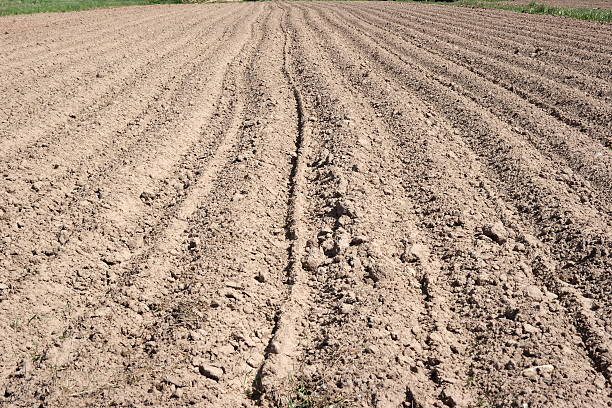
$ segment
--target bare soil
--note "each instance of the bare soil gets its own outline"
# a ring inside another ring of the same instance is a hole
[[[0,334],[0,407],[194,406],[203,407],[300,406],[401,407],[612,407],[612,25],[491,10],[402,3],[252,3],[135,7],[0,18]]]

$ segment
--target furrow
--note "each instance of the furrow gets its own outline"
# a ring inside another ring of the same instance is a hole
[[[115,122],[124,128],[115,129],[109,126],[105,129],[110,140],[106,140],[101,133],[97,145],[91,142],[89,147],[103,149],[101,159],[91,161],[97,152],[78,146],[79,138],[75,140],[72,156],[61,162],[66,167],[46,170],[54,164],[43,158],[39,163],[39,167],[29,166],[32,171],[32,176],[45,186],[37,191],[28,187],[28,180],[13,179],[12,186],[25,184],[25,188],[13,188],[14,194],[11,198],[15,209],[22,208],[20,203],[28,203],[32,209],[53,206],[58,212],[72,214],[82,211],[84,201],[93,196],[96,202],[101,198],[109,199],[109,193],[114,190],[107,184],[95,181],[106,178],[115,177],[129,165],[143,159],[142,153],[148,149],[169,145],[171,134],[163,129],[166,124],[179,120],[184,113],[174,107],[173,102],[177,97],[182,99],[187,105],[185,112],[193,111],[197,106],[180,94],[190,86],[198,88],[205,87],[205,79],[193,77],[193,72],[200,69],[201,63],[218,57],[214,50],[224,46],[225,37],[221,32],[219,37],[207,35],[207,41],[216,41],[215,45],[187,64],[183,61],[173,61],[182,64],[180,69],[167,67],[174,73],[156,88],[144,86],[145,92],[153,92],[150,96],[140,94],[140,99],[147,104],[143,107],[137,104],[134,112],[124,109],[123,122]],[[56,220],[60,217],[47,214],[47,219],[51,221],[51,230],[37,228],[42,219],[29,210],[23,209],[21,219],[26,227],[16,230],[6,225],[6,234],[13,237],[16,244],[30,236],[34,236],[33,242],[37,248],[32,248],[34,255],[46,252],[58,253],[62,245],[57,239],[58,231],[52,230],[60,226],[60,231],[71,229],[70,223],[58,225]],[[15,255],[21,255],[26,263],[30,255],[23,246]],[[227,32],[241,21],[232,15],[233,23],[224,31]],[[152,141],[150,135],[158,131],[162,138]],[[31,274],[27,273],[18,279],[13,278],[14,285]],[[157,117],[161,114],[174,118],[160,121]],[[107,122],[104,115],[96,120],[101,125]],[[86,128],[80,137],[85,138],[90,134]],[[121,108],[122,104],[112,104],[112,110]],[[129,201],[122,197],[120,201],[129,207]],[[54,154],[55,160],[59,160],[62,154]],[[128,94],[126,101],[134,98],[133,94]],[[79,160],[70,165],[69,159]],[[113,110],[108,117],[113,118]],[[135,165],[132,171],[139,170]],[[64,141],[63,149],[68,147]],[[65,219],[71,218],[63,214]]]
[[[410,45],[410,50],[405,50],[399,45],[397,51],[403,53],[414,50],[425,50],[439,58],[454,63],[460,68],[470,71],[482,81],[483,79],[521,97],[526,102],[542,110],[563,123],[589,135],[607,146],[612,142],[612,134],[607,126],[612,106],[604,101],[598,101],[580,92],[575,92],[558,84],[540,77],[530,77],[529,72],[513,67],[509,68],[505,65],[497,64],[493,59],[468,51],[464,46],[459,53],[458,48],[453,46],[444,46],[438,40],[433,44],[428,42],[431,35],[409,34],[412,29],[408,30],[400,28],[401,32],[414,37]],[[399,37],[392,30],[378,27],[387,34],[386,42],[391,45],[397,41],[401,44],[406,44],[406,36]],[[442,68],[438,72],[451,71],[459,71]],[[421,62],[428,65],[432,63],[425,60]],[[547,101],[555,100],[554,106]],[[438,38],[444,35],[438,33]],[[496,76],[490,73],[496,71]]]
[[[33,54],[42,57],[53,49],[71,45],[78,41],[79,37],[92,34],[86,38],[89,42],[101,28],[107,28],[106,32],[113,32],[109,28],[109,22],[117,22],[120,28],[148,18],[151,14],[155,16],[160,14],[141,8],[136,8],[124,15],[118,15],[109,10],[104,13],[91,13],[65,14],[63,19],[57,19],[58,14],[40,14],[27,17],[22,16],[4,17],[0,23],[7,34],[1,41],[6,41],[7,46],[3,48],[0,55],[7,57],[12,56],[6,62],[17,61],[19,57],[26,57]],[[75,30],[74,26],[81,26],[79,30]]]
[[[484,25],[479,21],[486,21],[487,17],[483,15],[476,21],[466,25],[464,19],[458,19],[453,15],[445,15],[445,19],[452,21],[452,27],[461,27],[471,31],[476,30],[475,35],[485,35],[491,38],[510,41],[516,53],[539,59],[543,59],[555,61],[562,66],[570,67],[578,71],[586,70],[590,74],[602,81],[609,82],[611,72],[606,61],[605,53],[599,47],[595,49],[596,53],[589,52],[590,42],[584,41],[580,46],[559,44],[558,41],[542,39],[540,34],[528,35],[535,25],[518,31],[515,27],[508,27],[503,30],[496,26]],[[435,12],[427,12],[421,8],[410,11],[415,14],[415,21],[420,21],[419,16],[424,15],[427,21],[436,17]]]
[[[388,73],[400,78],[411,78],[415,83],[403,82],[412,91],[435,104],[444,114],[444,118],[459,130],[468,144],[488,166],[506,197],[517,208],[516,212],[523,214],[522,218],[550,248],[550,255],[562,264],[575,262],[573,257],[582,258],[574,251],[581,251],[586,242],[587,254],[592,248],[607,247],[609,241],[604,237],[606,228],[603,224],[596,228],[592,221],[596,219],[601,219],[601,215],[587,216],[580,221],[576,219],[585,216],[584,212],[588,207],[574,200],[571,207],[567,201],[561,202],[553,198],[567,195],[554,191],[563,185],[552,183],[550,177],[546,181],[536,176],[546,161],[541,158],[534,159],[534,152],[528,153],[524,151],[520,155],[530,154],[532,164],[536,159],[539,164],[537,169],[520,168],[528,164],[510,160],[511,155],[520,145],[515,143],[508,132],[501,130],[492,117],[484,120],[483,113],[476,107],[470,107],[471,103],[461,98],[449,98],[447,93],[443,98],[436,90],[439,86],[418,71],[406,71],[406,62],[397,65],[393,60],[402,57],[396,54],[389,59],[378,47],[374,58],[385,61],[390,66],[380,66]],[[587,265],[582,264],[580,268],[573,268],[573,282],[582,283],[583,290],[600,300],[602,309],[606,303],[606,298],[597,288],[584,283],[583,279],[597,279],[601,285],[605,285],[605,276],[601,274],[601,262],[606,262],[605,249],[603,256],[598,256],[599,252],[595,248],[595,259]],[[580,234],[584,237],[578,239],[574,227],[562,228],[556,222],[560,205],[572,221],[586,228]],[[605,358],[606,343],[601,343],[597,346],[599,358]],[[555,289],[546,278],[540,269],[537,273],[546,283],[550,291]],[[471,129],[469,124],[478,124],[478,127],[493,126],[495,130]],[[588,339],[582,339],[592,355],[595,351]],[[346,21],[341,25],[333,25],[341,32],[346,29]],[[480,115],[479,119],[462,118],[462,116]],[[367,51],[367,42],[356,41]],[[529,196],[518,192],[522,189],[529,191]],[[503,139],[493,138],[495,134],[503,135]],[[568,253],[566,245],[574,246]],[[502,160],[507,154],[510,158]],[[598,317],[605,317],[605,312]]]
[[[147,189],[147,180],[152,177],[160,183],[164,180],[175,189],[179,182],[183,189],[187,182],[181,174],[179,181],[168,176],[168,164],[176,161],[175,157],[192,145],[200,127],[204,125],[210,113],[212,101],[204,104],[190,114],[194,115],[192,120],[188,120],[181,125],[172,129],[182,136],[174,141],[182,148],[177,150],[175,145],[158,145],[147,155],[139,156],[147,163],[145,167],[140,169],[136,166],[134,172],[128,167],[124,167],[122,172],[107,180],[109,188],[107,198],[116,203],[111,206],[104,200],[84,212],[92,214],[91,218],[87,217],[82,220],[80,225],[74,225],[75,229],[68,232],[70,236],[63,251],[40,265],[39,276],[22,289],[27,293],[32,293],[42,290],[46,293],[45,303],[34,306],[45,310],[45,324],[51,321],[57,322],[64,327],[72,328],[75,322],[83,321],[78,310],[62,309],[61,304],[82,304],[88,300],[78,295],[84,288],[104,287],[105,282],[117,279],[113,271],[105,271],[109,264],[118,264],[126,259],[116,257],[126,243],[133,251],[139,247],[139,238],[146,234],[148,227],[155,219],[154,214],[147,214],[146,206],[138,197],[138,190],[132,192],[136,197],[131,206],[125,207],[126,200],[115,200],[123,195],[125,187],[118,189],[110,187],[132,185]],[[174,102],[184,106],[195,93],[201,98],[208,98],[212,89],[194,87],[193,81],[183,101],[179,100]],[[48,343],[54,338],[43,330],[44,334],[36,329],[32,335],[43,336],[38,346],[45,352],[53,345]],[[207,81],[208,86],[221,87],[220,81],[224,71],[219,71]],[[231,59],[231,51],[222,56],[217,53],[217,64],[222,66],[227,64],[224,60]],[[76,254],[82,255],[82,259],[78,264],[67,267],[65,263]],[[65,380],[74,386],[73,370],[66,374]],[[71,338],[60,346],[71,347],[79,344]],[[44,383],[49,380],[45,372],[41,370],[39,379]],[[62,276],[50,275],[57,268],[63,268]],[[11,307],[14,298],[3,301],[3,307]],[[15,350],[10,358],[18,358],[24,352]],[[73,222],[80,218],[65,214]],[[3,367],[8,368],[12,364],[5,360]],[[196,80],[201,74],[193,76],[190,81]],[[241,25],[235,23],[234,30]],[[140,195],[145,202],[147,196]],[[16,334],[20,330],[15,329],[12,333]],[[82,207],[76,210],[83,212]],[[15,348],[20,346],[14,342]],[[237,21],[242,17],[238,14]],[[235,47],[242,43],[238,41]]]
[[[295,128],[294,156],[289,181],[285,234],[289,242],[287,263],[284,271],[286,275],[287,292],[276,313],[275,322],[256,381],[255,388],[258,398],[263,398],[267,404],[278,405],[284,404],[283,398],[291,384],[291,378],[298,370],[296,357],[300,350],[299,330],[304,321],[308,303],[308,291],[301,262],[305,251],[307,231],[304,221],[306,160],[310,157],[310,131],[306,122],[304,104],[300,91],[296,86],[291,67],[291,52],[292,46],[287,28],[287,8],[280,7],[279,27],[282,33],[282,74],[293,99],[291,105],[295,110]]]
[[[92,44],[82,51],[69,53],[63,58],[51,58],[49,65],[34,66],[30,64],[27,69],[18,69],[0,74],[1,92],[11,95],[18,95],[19,99],[13,97],[10,102],[2,107],[2,120],[7,124],[18,125],[17,119],[27,119],[17,113],[21,110],[34,111],[33,103],[41,103],[41,93],[45,95],[46,110],[53,107],[55,101],[49,95],[61,100],[68,95],[73,95],[84,87],[99,86],[103,76],[108,76],[116,65],[127,56],[126,49],[138,41],[143,46],[129,56],[136,59],[139,55],[150,53],[154,37],[159,47],[165,39],[164,33],[154,31],[161,28],[160,22],[162,18],[158,16],[143,27],[133,27],[128,31],[118,33],[116,37],[100,37],[104,44]],[[19,77],[19,81],[14,80]]]
[[[482,9],[465,8],[450,9],[433,6],[427,9],[431,12],[435,12],[454,23],[456,21],[461,22],[468,18],[474,22],[475,27],[482,29],[495,31],[500,34],[507,33],[516,34],[528,41],[533,40],[547,42],[560,49],[571,49],[589,53],[593,56],[605,57],[606,53],[611,50],[608,39],[612,32],[606,24],[565,19],[563,25],[559,25],[556,18],[544,15],[529,15],[529,20],[538,24],[528,24],[520,13]],[[586,26],[596,28],[598,32],[594,35],[583,34]],[[490,20],[492,15],[498,16],[494,24]],[[409,4],[405,8],[412,8]]]
[[[169,369],[179,377],[192,376],[195,369],[195,384],[186,390],[186,398],[198,399],[214,406],[251,405],[248,397],[258,367],[261,363],[269,335],[272,330],[275,305],[282,294],[283,265],[286,261],[287,248],[284,239],[285,206],[278,204],[289,188],[285,181],[290,171],[292,141],[285,133],[291,123],[293,114],[289,100],[291,96],[284,87],[278,67],[280,63],[277,28],[278,10],[272,9],[266,19],[255,31],[256,42],[245,58],[244,83],[235,93],[243,98],[245,109],[240,118],[239,140],[231,160],[223,168],[208,197],[191,219],[189,233],[192,254],[183,261],[179,286],[184,285],[190,295],[189,299],[176,298],[162,310],[162,314],[172,314],[165,321],[176,321],[177,327],[166,328],[164,324],[149,328],[164,344],[156,354],[154,367]],[[171,334],[189,326],[193,333],[190,344],[183,341],[184,355],[177,355]],[[193,315],[195,309],[200,317],[190,321],[182,317]]]
[[[87,22],[88,31],[84,33],[80,31],[70,30],[67,34],[73,36],[66,42],[65,32],[60,32],[57,36],[49,35],[44,39],[37,39],[33,46],[31,39],[24,45],[22,50],[12,50],[7,53],[6,63],[0,68],[0,77],[21,72],[41,71],[46,68],[56,70],[58,59],[66,56],[70,57],[81,55],[83,51],[103,51],[105,46],[119,39],[126,33],[148,29],[148,23],[155,22],[160,19],[161,15],[153,15],[149,17],[123,15],[121,16],[129,21],[124,22],[115,18],[114,25],[110,29],[108,21],[103,21],[95,27]],[[177,10],[176,15],[186,15],[185,11]],[[67,26],[73,25],[77,22],[70,22]],[[166,16],[172,18],[172,13]]]
[[[312,302],[301,336],[303,347],[300,369],[294,376],[299,382],[285,392],[285,400],[297,397],[295,389],[300,386],[310,389],[313,401],[320,403],[358,404],[368,400],[375,406],[391,406],[432,403],[440,391],[422,367],[427,359],[417,343],[429,335],[441,321],[431,313],[421,294],[419,280],[399,259],[407,239],[422,239],[411,213],[411,202],[401,190],[394,189],[399,163],[393,155],[387,134],[380,126],[380,121],[372,117],[364,104],[343,81],[330,78],[343,78],[343,72],[332,67],[333,56],[326,55],[328,42],[322,40],[323,48],[304,46],[319,36],[310,28],[305,28],[303,15],[295,13],[295,6],[290,20],[295,44],[294,68],[298,73],[299,85],[311,112],[308,122],[317,147],[308,171],[310,216],[317,227],[311,234],[302,263],[308,274]],[[371,375],[366,367],[377,366],[376,375]],[[395,206],[385,198],[392,195],[396,197]]]
[[[473,221],[479,222],[484,222],[476,219],[474,221],[461,220],[457,223],[454,218],[457,214],[461,213],[465,214],[469,218],[468,214],[480,214],[481,218],[486,213],[484,223],[488,217],[493,220],[501,214],[508,214],[508,204],[500,206],[495,200],[499,200],[494,192],[492,194],[488,188],[490,185],[487,179],[480,181],[481,187],[484,185],[488,187],[484,191],[485,196],[481,199],[477,198],[484,192],[479,192],[467,193],[474,188],[470,184],[466,184],[460,179],[451,179],[449,183],[444,182],[444,171],[441,175],[436,169],[435,161],[439,162],[439,168],[442,169],[449,166],[454,161],[449,159],[457,154],[464,163],[468,158],[471,160],[478,160],[468,146],[462,147],[463,141],[459,139],[459,144],[450,145],[443,149],[436,149],[434,146],[426,148],[434,152],[441,152],[449,148],[453,152],[452,156],[448,154],[444,157],[437,156],[432,156],[429,162],[428,169],[419,169],[418,164],[420,161],[417,157],[422,157],[424,153],[420,152],[414,158],[406,157],[404,162],[411,167],[417,166],[414,170],[414,174],[419,174],[421,177],[410,177],[406,180],[408,191],[422,191],[425,195],[421,198],[417,198],[417,202],[423,207],[419,215],[423,221],[425,227],[439,227],[442,216],[449,221],[444,230],[440,231],[433,231],[437,237],[441,237],[448,236],[449,240],[445,245],[439,245],[440,249],[432,248],[432,253],[438,253],[444,274],[431,276],[426,275],[424,287],[427,293],[431,292],[430,296],[434,298],[440,296],[440,289],[444,294],[444,286],[449,291],[453,291],[453,287],[461,286],[467,284],[468,288],[463,289],[471,292],[471,298],[468,299],[468,304],[466,305],[461,293],[455,304],[462,305],[458,310],[464,309],[463,313],[467,313],[467,315],[463,315],[461,321],[468,324],[466,328],[471,332],[479,333],[479,326],[470,326],[470,317],[481,315],[483,311],[478,309],[484,307],[477,302],[484,302],[486,305],[485,313],[490,313],[498,307],[498,313],[504,314],[505,305],[494,306],[496,297],[490,297],[491,288],[479,288],[479,286],[486,286],[493,283],[486,283],[488,278],[482,278],[485,280],[479,280],[478,275],[467,276],[467,283],[466,278],[459,268],[478,271],[478,263],[474,263],[474,259],[463,258],[462,252],[467,250],[463,246],[467,244],[470,240],[461,239],[463,234],[460,232],[449,232],[461,225],[463,228],[483,231],[483,225],[473,225]],[[405,122],[411,122],[415,116],[414,112],[407,113],[403,111],[404,108],[398,108],[398,102],[406,104],[406,101],[412,99],[408,96],[398,97],[397,102],[392,102],[395,98],[391,95],[398,93],[405,96],[405,91],[400,90],[389,84],[388,78],[375,79],[376,77],[375,71],[370,69],[362,63],[361,68],[352,61],[341,68],[347,74],[351,69],[356,71],[355,79],[355,84],[368,92],[371,98],[374,107],[379,115],[384,118],[385,122],[390,126],[395,129],[396,134],[400,135],[404,140],[402,143],[406,148],[415,143],[414,136],[415,126],[411,126]],[[501,337],[508,339],[506,342],[506,347],[510,346],[510,349],[518,346],[519,351],[523,347],[533,350],[539,358],[546,359],[564,359],[564,355],[557,353],[551,354],[550,346],[540,349],[541,343],[547,336],[540,338],[534,343],[528,342],[526,344],[524,338],[520,331],[515,331],[510,328],[504,327],[504,323],[493,326],[488,326],[490,331],[498,332]],[[481,386],[485,388],[485,396],[488,396],[484,401],[492,403],[502,401],[509,404],[515,397],[498,388],[498,384],[504,381],[494,380],[489,381],[491,373],[490,368],[481,366],[472,366],[473,373],[478,376],[485,375],[482,379],[479,378],[477,382]],[[515,247],[514,252],[511,248],[505,247],[501,253],[496,248],[497,244],[487,245],[478,244],[474,249],[472,257],[476,256],[475,261],[486,259],[489,257],[488,252],[499,253],[495,256],[500,259],[506,257],[510,258],[507,262],[501,261],[499,265],[516,265],[516,261],[510,260],[517,256]],[[507,279],[509,275],[511,279],[502,285],[506,288],[502,292],[508,292],[508,288],[512,292],[518,289],[518,293],[514,292],[513,297],[516,298],[521,291],[521,287],[527,283],[536,280],[530,269],[526,269],[526,272],[529,276],[524,280],[518,273],[508,270],[508,274],[496,272],[496,275],[503,276]],[[545,316],[541,316],[542,320],[538,319],[539,330],[544,330],[544,333],[557,331],[558,326],[560,322],[553,322],[558,319],[559,309],[559,302],[555,302],[550,306],[550,310]],[[470,351],[476,355],[483,356],[483,350],[489,350],[486,352],[491,353],[491,349],[499,346],[494,346],[490,341],[494,341],[492,335],[484,336],[476,335],[475,340],[469,345],[474,348]],[[435,134],[440,137],[446,134],[443,129],[444,125],[438,121],[437,116],[434,112],[425,114],[425,123],[428,126],[434,126]],[[348,37],[338,40],[337,50],[342,50],[340,54],[333,54],[331,60],[341,62],[350,51],[346,44]],[[580,378],[581,376],[589,373],[588,355],[584,351],[577,349],[578,354],[582,353],[583,367],[569,378]],[[562,333],[567,332],[567,324],[575,324],[573,311],[568,311],[568,313],[561,317],[565,322]],[[522,294],[518,310],[524,311],[532,301],[529,296]],[[418,182],[424,177],[428,179],[433,179],[437,180],[435,184],[430,184],[426,187],[417,185],[410,187],[411,183]],[[461,387],[453,393],[443,393],[456,402],[458,399],[462,403],[466,403],[460,393]],[[482,180],[482,176],[477,175],[482,171],[478,171],[477,162],[473,165],[468,166],[462,165],[463,171],[470,171],[474,165],[477,174],[472,178]],[[514,223],[518,217],[514,216],[501,216],[505,223]],[[458,193],[460,202],[453,202],[453,197],[457,194],[452,192],[455,187],[464,194]],[[576,401],[584,401],[580,403],[586,403],[583,398],[588,398],[589,392],[580,396],[575,396]],[[418,143],[422,146],[429,146],[435,143],[433,138],[427,141]],[[582,334],[580,326],[573,330],[574,339]],[[312,23],[312,27],[322,27],[327,25],[318,21],[317,23]],[[482,203],[485,203],[490,200],[494,200],[491,202],[492,206],[488,208],[483,207]],[[552,394],[543,390],[543,394],[538,394],[540,397],[535,396],[531,397],[541,398],[542,395],[546,396]],[[447,129],[448,134],[445,138],[453,139],[451,129]],[[323,43],[327,44],[331,47],[332,41],[329,39],[324,39]],[[447,375],[449,374],[442,366],[440,375]],[[512,228],[517,228],[520,233],[516,234],[520,237],[522,227],[517,227],[515,223]],[[364,75],[367,71],[371,74],[367,76],[368,82],[363,81]],[[515,343],[511,343],[512,333],[519,342]],[[456,327],[447,326],[450,331],[461,330]],[[516,357],[511,360],[511,365],[516,368]],[[459,153],[462,150],[466,150],[467,157],[463,157],[463,154]],[[519,256],[520,259],[529,260],[528,256]],[[473,324],[481,324],[478,319],[474,319]],[[571,340],[566,346],[572,346],[575,340]],[[451,247],[458,244],[462,245],[454,250]],[[509,349],[502,352],[507,355],[511,353]],[[407,135],[411,134],[410,139],[405,139],[403,135]],[[546,284],[552,290],[549,282],[544,281],[542,284]],[[440,185],[441,191],[436,191],[436,185]],[[485,271],[489,268],[485,267],[483,271],[485,275],[490,276]],[[375,89],[385,90],[379,94]],[[486,401],[490,398],[494,398],[497,401]],[[387,111],[392,111],[394,115],[389,115]],[[590,404],[598,404],[594,399]],[[467,200],[467,197],[474,197],[473,200]],[[490,371],[486,374],[483,374],[483,370]],[[498,278],[494,278],[488,282],[493,282]],[[481,323],[484,316],[479,316]],[[505,370],[512,370],[509,365]],[[493,391],[498,395],[490,395]],[[476,241],[470,245],[474,245],[479,242]],[[519,375],[515,380],[521,380]],[[475,207],[480,207],[476,212]],[[519,214],[515,209],[514,214]],[[470,283],[470,279],[476,280]],[[556,341],[553,334],[553,342]],[[535,352],[535,346],[539,351]],[[411,106],[416,104],[412,101]],[[431,125],[432,121],[437,124]],[[426,118],[433,118],[428,121]],[[446,278],[446,285],[443,283]],[[538,252],[534,248],[533,252]],[[464,308],[469,308],[467,312]],[[600,381],[601,377],[595,381]],[[443,116],[440,120],[444,121]],[[558,295],[553,294],[554,298]],[[431,97],[425,100],[431,100]],[[497,373],[497,370],[491,371]],[[513,375],[510,371],[508,374]],[[359,49],[363,49],[362,45]],[[505,251],[506,255],[502,255]],[[481,341],[485,341],[484,345]],[[505,378],[505,382],[509,380]],[[509,324],[514,326],[514,323]],[[477,361],[474,356],[474,361]],[[564,368],[569,370],[569,367]],[[456,383],[452,380],[451,383]],[[472,179],[471,176],[468,180]]]
[[[200,207],[212,193],[222,170],[227,168],[234,158],[238,134],[242,125],[244,105],[238,96],[244,89],[238,76],[243,75],[245,50],[253,47],[249,40],[227,68],[222,85],[222,93],[215,104],[216,110],[201,132],[203,138],[176,168],[175,173],[184,173],[192,181],[183,194],[176,197],[177,201],[168,201],[168,193],[162,186],[157,192],[157,199],[150,205],[165,213],[154,230],[146,237],[147,247],[115,271],[117,278],[112,284],[113,309],[118,311],[111,321],[104,321],[104,316],[91,316],[91,322],[102,320],[103,325],[120,326],[121,332],[112,342],[121,348],[120,338],[131,333],[139,333],[132,346],[133,353],[110,363],[116,368],[111,375],[111,383],[122,384],[133,375],[128,388],[122,391],[123,397],[158,403],[175,397],[176,386],[182,387],[194,380],[190,395],[183,396],[183,401],[195,402],[200,396],[196,388],[201,377],[197,365],[191,369],[195,350],[203,346],[201,330],[198,326],[204,310],[191,309],[195,304],[204,300],[196,296],[202,281],[188,264],[207,246],[191,233],[187,235]],[[103,401],[109,398],[99,389],[88,390],[88,396]],[[87,347],[94,355],[97,351],[94,342]],[[179,347],[183,356],[172,356]],[[237,390],[237,395],[245,396],[243,390]],[[260,10],[253,14],[259,20]],[[175,335],[181,337],[177,343]],[[90,326],[82,325],[85,330]],[[104,305],[104,297],[100,301]]]
[[[551,53],[541,54],[531,47],[504,35],[503,37],[494,37],[489,33],[476,30],[470,25],[462,24],[458,22],[452,25],[440,22],[434,15],[420,13],[415,9],[415,23],[408,26],[412,30],[430,37],[443,39],[448,46],[471,49],[481,55],[493,55],[499,61],[525,69],[531,72],[536,72],[550,80],[561,81],[571,87],[587,92],[590,96],[604,100],[610,100],[612,90],[610,81],[600,79],[586,74],[588,70],[584,61],[577,59],[575,68],[569,68],[567,60],[555,61]],[[375,9],[365,11],[380,18],[384,26],[400,27],[404,33],[407,27],[403,24],[404,20],[392,11],[388,12]],[[363,14],[363,10],[349,10]]]
[[[458,89],[459,85],[463,93],[469,95],[472,100],[489,110],[512,127],[513,132],[524,135],[528,142],[555,161],[560,161],[585,178],[584,182],[591,189],[591,182],[601,197],[593,202],[601,212],[609,214],[610,191],[608,187],[609,171],[611,157],[605,153],[605,147],[578,132],[541,119],[543,113],[537,107],[531,106],[509,90],[490,84],[482,84],[482,76],[466,74],[466,68],[462,66],[452,69],[445,68],[447,59],[454,52],[438,53],[430,48],[423,54],[432,54],[431,58],[413,57],[421,66],[425,66],[438,74],[437,80],[452,89]],[[401,39],[393,40],[394,34],[391,34],[386,42],[395,48],[398,55],[416,52],[421,49]],[[602,158],[594,163],[593,157]],[[414,43],[419,44],[421,40],[417,39]]]
[[[96,75],[92,74],[88,80],[83,81],[82,86],[75,88],[67,86],[65,90],[72,97],[66,98],[63,90],[56,94],[48,90],[39,90],[33,94],[34,100],[29,105],[22,100],[17,100],[16,112],[11,112],[11,106],[7,106],[8,121],[5,127],[0,128],[5,134],[0,145],[5,158],[15,156],[20,149],[32,150],[41,147],[45,148],[58,141],[58,136],[52,132],[62,132],[83,122],[92,122],[97,125],[95,115],[105,108],[117,108],[114,103],[120,92],[125,92],[135,87],[138,82],[150,80],[145,74],[157,68],[157,64],[172,63],[168,58],[183,50],[195,39],[176,36],[173,32],[166,37],[157,38],[157,45],[151,56],[151,47],[147,53],[136,53],[132,56],[140,62],[133,64],[127,64],[125,50],[117,49],[123,56],[119,70],[115,65],[103,65],[98,72],[100,77],[93,79]],[[198,18],[190,26],[188,22],[184,27],[201,29],[204,33],[214,25],[200,28]],[[51,92],[54,96],[49,98],[43,91]],[[35,146],[37,141],[43,146]],[[23,114],[22,109],[26,111],[27,115]],[[47,103],[41,103],[43,99]]]
[[[6,98],[0,112],[0,406],[15,407],[366,407],[609,407],[612,403],[612,192],[612,135],[609,124],[612,111],[611,28],[610,24],[487,9],[400,2],[300,2],[158,5],[0,17],[0,93]]]

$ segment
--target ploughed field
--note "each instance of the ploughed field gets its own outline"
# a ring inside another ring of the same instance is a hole
[[[217,407],[264,406],[473,407],[609,407],[612,403],[612,25],[492,10],[405,3],[264,3],[134,7],[0,18],[0,28],[0,406],[186,406]]]

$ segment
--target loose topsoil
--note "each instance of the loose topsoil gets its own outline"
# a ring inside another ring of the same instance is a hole
[[[0,18],[0,406],[15,407],[197,406],[202,407],[301,406],[388,407],[610,407],[612,403],[612,25],[513,12],[406,3],[264,2],[136,7]]]

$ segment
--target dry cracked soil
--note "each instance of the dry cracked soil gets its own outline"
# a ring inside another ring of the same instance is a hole
[[[13,407],[460,407],[612,407],[612,25],[554,17],[410,3],[265,2],[251,3],[146,6],[0,18],[0,406]]]

